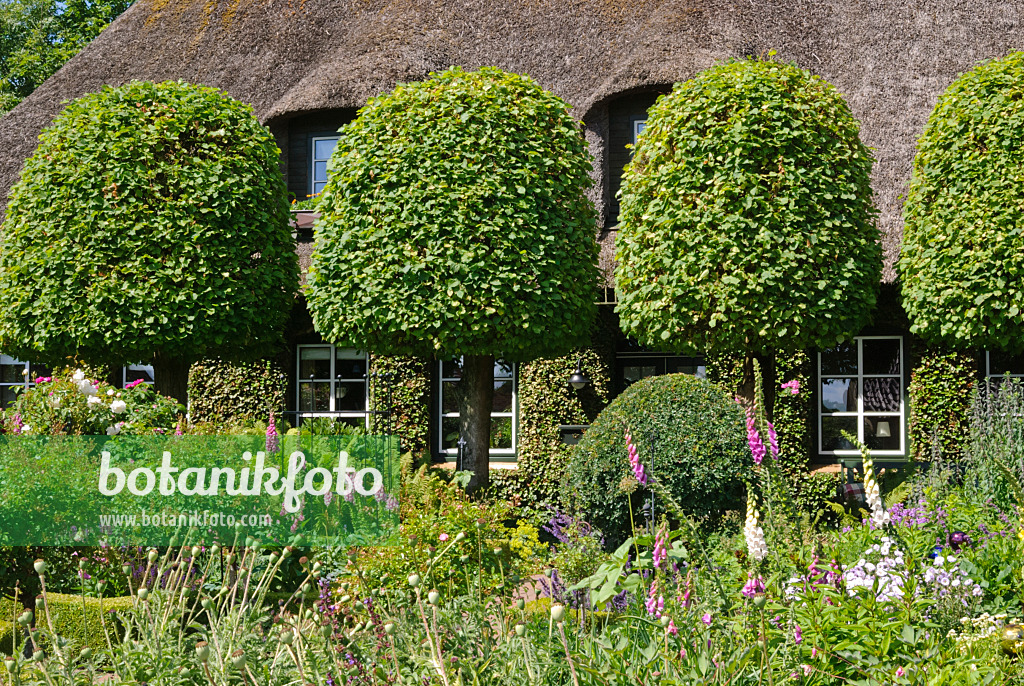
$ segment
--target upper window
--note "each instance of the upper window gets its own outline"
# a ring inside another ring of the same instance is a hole
[[[328,167],[328,162],[339,139],[337,135],[311,138],[311,172],[310,176],[311,186],[310,195],[317,195],[322,192],[327,181]]]
[[[634,147],[637,144],[639,137],[645,129],[646,123],[646,119],[635,119],[633,123],[633,142]]]
[[[818,417],[819,453],[829,455],[857,455],[859,450],[840,433],[844,431],[856,437],[876,455],[905,455],[904,353],[902,336],[865,336],[818,353],[818,372],[819,384]]]
[[[33,386],[35,378],[49,375],[50,371],[47,367],[24,362],[7,355],[0,355],[0,407],[5,408],[13,404],[19,389],[25,390]]]
[[[365,352],[326,344],[299,345],[297,352],[297,408],[300,418],[327,417],[355,426],[366,427],[368,418],[367,356]]]
[[[508,363],[498,360],[494,366],[494,393],[491,415],[490,459],[498,461],[515,461],[518,425],[517,406],[517,366],[513,363]],[[437,451],[453,460],[457,458],[460,440],[458,395],[462,374],[462,364],[460,359],[439,362],[438,408],[436,434]]]
[[[623,391],[634,383],[642,379],[654,376],[677,373],[689,374],[705,379],[706,371],[704,360],[698,357],[688,357],[656,352],[631,352],[617,352],[616,359],[616,384],[619,392]]]

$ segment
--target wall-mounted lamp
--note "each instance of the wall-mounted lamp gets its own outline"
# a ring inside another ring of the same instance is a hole
[[[888,421],[878,421],[877,427],[876,436],[882,438],[886,438],[891,437],[890,425]]]
[[[581,367],[582,365],[582,358],[580,358],[578,362],[577,367],[569,379],[569,383],[575,390],[580,390],[591,383],[591,381],[583,372]]]

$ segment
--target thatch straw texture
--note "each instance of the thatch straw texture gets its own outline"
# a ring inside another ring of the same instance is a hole
[[[360,105],[370,96],[456,63],[469,68],[488,65],[527,74],[571,102],[585,123],[597,161],[596,194],[604,188],[603,105],[617,94],[685,79],[722,59],[776,50],[780,59],[793,61],[832,81],[845,96],[863,125],[862,137],[877,154],[874,185],[885,236],[886,278],[891,280],[901,232],[900,203],[910,175],[914,144],[939,94],[957,75],[978,62],[1024,46],[1024,2],[1018,0],[524,0],[500,3],[473,0],[208,0],[140,0],[97,39],[0,122],[0,194],[5,198],[38,134],[66,101],[106,84],[119,84],[132,79],[181,79],[220,87],[254,106],[259,117],[272,126],[297,113]]]

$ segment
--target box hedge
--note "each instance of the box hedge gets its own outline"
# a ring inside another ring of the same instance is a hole
[[[103,631],[103,624],[100,619],[101,603],[100,598],[84,597],[78,595],[46,593],[47,602],[54,631],[60,636],[68,640],[71,645],[78,647],[88,646],[94,649],[104,648],[107,644]],[[0,650],[10,655],[14,627],[9,626],[8,618],[15,617],[23,612],[21,604],[5,597],[0,602]],[[118,634],[120,625],[115,616],[109,614],[124,611],[132,607],[133,598],[129,596],[102,598],[102,611],[108,613],[106,622],[108,630],[113,630],[112,638]],[[36,609],[36,624],[41,627],[46,627],[47,619],[42,609]]]
[[[740,508],[744,492],[743,480],[751,467],[752,459],[746,441],[743,410],[724,389],[708,381],[684,374],[671,374],[644,379],[633,384],[604,409],[584,435],[573,453],[565,482],[579,512],[605,534],[605,545],[614,546],[630,535],[630,502],[634,509],[633,518],[638,524],[645,519],[639,508],[648,493],[644,489],[625,495],[631,488],[631,473],[627,458],[625,433],[630,432],[648,475],[654,476],[669,488],[682,508],[698,518],[719,516],[724,510]],[[656,509],[664,513],[664,504],[656,504]]]

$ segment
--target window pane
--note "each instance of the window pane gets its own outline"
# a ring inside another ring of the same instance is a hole
[[[299,411],[330,411],[330,383],[326,382],[312,384],[309,382],[303,382],[299,384]]]
[[[667,374],[678,373],[693,375],[703,378],[704,370],[704,365],[700,364],[698,359],[686,357],[668,357],[665,362]]]
[[[900,436],[902,427],[899,416],[868,417],[864,418],[864,429],[865,443],[869,449],[897,451],[900,449]]]
[[[513,375],[513,364],[498,360],[495,362],[493,376],[494,374],[495,379],[503,378],[507,378],[511,379]]]
[[[1017,375],[1024,375],[1024,355],[1018,356],[1013,356],[1000,352],[989,352],[989,365],[988,374],[994,376],[1002,376],[1007,373]]]
[[[820,353],[821,365],[821,372],[823,376],[838,375],[857,375],[857,347],[855,342],[848,342]]]
[[[507,381],[495,381],[494,386],[494,394],[492,406],[492,412],[511,412],[513,405],[513,382],[509,380]]]
[[[845,450],[852,450],[856,447],[841,435],[841,431],[845,430],[853,436],[857,436],[857,417],[845,417],[823,416],[821,420],[822,433],[821,438],[822,449],[826,451]]]
[[[323,190],[326,184],[325,182],[315,182],[313,185],[313,195],[318,195],[323,192]]]
[[[821,412],[857,412],[857,379],[844,379],[822,379],[821,386]]]
[[[455,381],[446,381],[442,383],[442,413],[459,413],[458,402],[459,382]]]
[[[900,339],[883,339],[879,340],[863,340],[863,352],[864,374],[891,374],[896,375],[900,374]]]
[[[154,383],[154,367],[147,365],[131,365],[125,368],[125,382],[128,383],[142,379],[146,383]]]
[[[497,418],[492,418],[491,427],[491,436],[490,447],[493,449],[505,449],[510,450],[512,447],[512,417],[499,417]]]
[[[443,450],[453,449],[457,449],[459,437],[459,418],[455,417],[446,417],[442,418],[441,429],[441,446]]]
[[[25,380],[24,372],[25,368],[24,364],[6,364],[0,365],[0,383],[23,383]]]
[[[365,382],[357,381],[350,382],[336,382],[335,387],[335,410],[340,411],[365,411]]]
[[[331,350],[330,346],[324,346],[322,347],[308,347],[300,349],[300,364],[299,375],[300,379],[309,379],[311,375],[317,379],[330,379],[330,368]]]
[[[901,392],[901,382],[899,378],[866,378],[864,382],[864,411],[869,412],[898,412],[900,408]]]
[[[324,160],[330,157],[337,143],[337,139],[322,139],[314,141],[314,158],[318,160]]]
[[[657,375],[659,366],[654,364],[631,364],[623,367],[623,384],[625,388],[634,383],[642,379]]]
[[[451,360],[442,362],[442,376],[445,378],[461,378],[462,374],[462,364],[461,360]]]
[[[343,356],[340,350],[335,362],[335,378],[348,379],[363,379],[366,374],[366,361],[365,357],[354,358],[349,356]]]
[[[314,177],[313,177],[315,181],[325,181],[327,178],[327,162],[315,162],[314,165]]]

